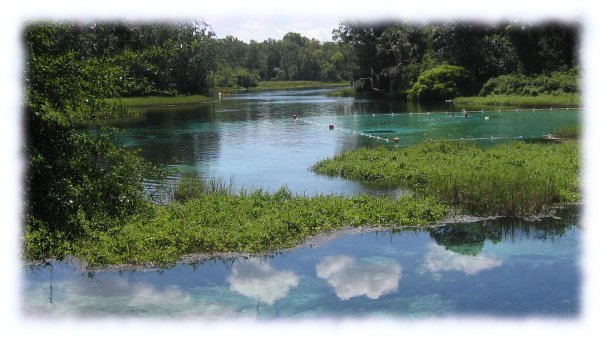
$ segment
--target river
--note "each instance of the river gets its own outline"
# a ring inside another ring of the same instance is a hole
[[[455,316],[527,317],[531,316],[574,318],[581,313],[581,243],[580,208],[570,207],[557,211],[554,217],[532,222],[504,218],[401,231],[356,231],[313,242],[301,247],[264,256],[251,256],[184,261],[168,268],[85,271],[76,260],[23,266],[23,309],[26,315],[38,317],[195,317],[211,319],[238,318],[274,319],[279,318],[369,317],[420,318]],[[285,184],[292,192],[311,195],[319,193],[351,194],[358,193],[397,195],[403,191],[363,185],[342,179],[319,176],[309,171],[312,164],[342,151],[363,146],[406,146],[420,142],[456,139],[488,146],[515,139],[539,138],[556,130],[578,124],[581,112],[577,110],[472,111],[466,119],[454,106],[427,107],[377,100],[326,97],[324,89],[264,92],[226,96],[214,102],[184,107],[154,107],[139,119],[118,122],[120,143],[140,149],[143,156],[151,162],[169,167],[173,181],[184,172],[197,172],[206,177],[233,178],[235,188],[276,190]]]

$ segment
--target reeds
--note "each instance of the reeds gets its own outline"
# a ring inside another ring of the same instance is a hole
[[[479,97],[480,96],[468,97],[456,97],[453,102],[455,107],[462,109],[463,108],[471,109],[488,108],[491,106],[501,107],[524,108],[567,108],[580,107],[581,103],[581,98],[579,94],[566,93],[559,95],[550,95],[546,94],[535,96],[501,95],[494,95]]]
[[[419,195],[433,196],[446,203],[459,206],[470,212],[480,215],[494,215],[523,216],[537,214],[546,206],[562,202],[573,202],[579,200],[580,190],[579,172],[580,166],[580,154],[578,142],[570,141],[558,144],[528,144],[521,142],[509,143],[486,149],[462,142],[430,142],[407,148],[367,148],[347,152],[319,163],[313,167],[314,171],[327,175],[344,177],[365,182],[375,182],[413,189]]]

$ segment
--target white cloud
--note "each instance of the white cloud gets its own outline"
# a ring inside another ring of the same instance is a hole
[[[473,275],[479,273],[480,271],[498,267],[502,265],[502,261],[494,258],[482,255],[474,256],[462,255],[445,249],[444,247],[431,243],[428,247],[428,252],[425,258],[425,264],[426,268],[433,272],[454,270],[463,272],[468,275]]]
[[[182,315],[189,314],[210,314],[211,303],[199,307],[194,302],[191,294],[177,286],[168,286],[164,288],[159,288],[147,283],[130,284],[122,277],[113,277],[88,279],[80,277],[72,279],[52,282],[53,294],[49,292],[50,284],[41,283],[28,291],[24,305],[25,313],[32,316],[46,317],[119,315],[124,312],[136,312],[140,314],[150,314],[159,307],[165,310],[174,310]],[[212,304],[226,314],[230,314],[226,308]]]
[[[316,272],[318,277],[326,279],[329,284],[333,286],[336,294],[340,299],[345,300],[350,298],[364,295],[372,299],[377,299],[382,295],[397,289],[401,276],[402,268],[398,263],[390,262],[382,264],[371,262],[358,262],[352,257],[342,255],[340,256],[330,256],[323,259],[316,267]]]
[[[226,279],[230,284],[230,289],[243,295],[267,304],[272,305],[277,300],[286,296],[291,288],[297,287],[300,278],[294,273],[290,271],[279,271],[275,270],[268,264],[255,259],[250,260],[238,263],[233,268],[232,274]]]

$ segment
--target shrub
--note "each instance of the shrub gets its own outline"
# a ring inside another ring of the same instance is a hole
[[[520,74],[514,74],[498,76],[487,81],[479,92],[479,96],[498,95],[538,96],[543,94],[558,95],[566,93],[580,93],[578,72],[575,68],[567,71],[559,71],[546,75],[528,76]]]
[[[438,100],[454,98],[456,96],[460,95],[468,83],[469,77],[467,70],[462,67],[444,64],[422,72],[417,81],[407,92],[407,98],[411,100]]]

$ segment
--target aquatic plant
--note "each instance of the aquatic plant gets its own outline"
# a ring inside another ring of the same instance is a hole
[[[522,216],[540,213],[546,206],[556,203],[578,201],[580,196],[579,163],[579,143],[572,141],[558,144],[532,144],[521,142],[509,143],[486,149],[482,149],[475,145],[462,142],[429,142],[406,148],[392,148],[386,147],[364,148],[339,154],[333,158],[319,162],[312,169],[318,173],[366,182],[373,182],[413,189],[419,195],[433,196],[446,203],[461,207],[466,211],[481,215],[499,215]]]
[[[139,264],[150,262],[163,264],[174,262],[183,255],[197,253],[240,252],[258,253],[293,247],[310,236],[350,226],[381,226],[390,227],[408,225],[423,225],[438,221],[447,215],[447,208],[430,198],[403,197],[398,199],[365,195],[348,197],[333,195],[322,195],[311,197],[293,195],[287,188],[283,187],[275,193],[268,193],[261,190],[241,192],[237,194],[225,193],[199,193],[189,200],[162,206],[154,206],[152,214],[140,216],[123,226],[106,232],[97,232],[95,236],[77,243],[77,254],[93,265],[128,263]]]
[[[502,95],[481,96],[467,97],[457,97],[453,100],[454,106],[458,108],[477,109],[486,109],[491,106],[502,107],[527,108],[547,108],[578,107],[582,104],[580,95],[572,93],[564,93],[566,94],[555,95],[541,94],[537,96]]]

